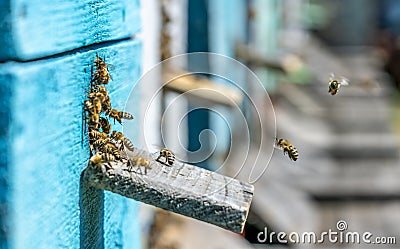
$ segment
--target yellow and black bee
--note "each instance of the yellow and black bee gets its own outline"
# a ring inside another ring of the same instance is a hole
[[[104,86],[95,86],[93,92],[91,92],[87,97],[93,101],[96,97],[97,98],[100,100],[101,104],[101,111],[104,112],[105,112],[111,109],[111,103],[109,95],[108,97],[108,92]]]
[[[111,109],[107,111],[106,110],[106,115],[114,119],[114,124],[116,119],[121,125],[122,123],[122,119],[126,119],[129,120],[133,119],[133,115],[130,114],[126,112],[115,110],[117,109]]]
[[[171,152],[171,151],[166,148],[164,148],[160,150],[159,155],[156,160],[164,164],[173,165],[173,164],[175,160],[175,154]],[[162,157],[166,158],[165,159],[165,161],[163,162],[159,159]]]
[[[113,131],[111,135],[111,137],[114,141],[119,142],[126,148],[131,151],[135,151],[133,150],[135,149],[133,143],[120,132],[114,131]]]
[[[131,170],[134,168],[132,167],[138,167],[140,169],[142,167],[146,168],[145,169],[145,174],[147,173],[147,169],[151,169],[151,167],[150,163],[147,159],[139,157],[130,157],[128,163],[128,169]]]
[[[98,152],[90,158],[90,162],[93,166],[94,165],[105,162],[115,161],[115,157],[111,154],[105,153],[100,153]]]
[[[332,95],[336,95],[341,85],[348,85],[348,80],[342,76],[340,80],[335,79],[333,72],[330,76],[328,92]]]
[[[94,111],[96,114],[100,114],[101,112],[102,107],[101,102],[101,100],[100,99],[96,97],[96,99],[95,97],[92,101],[92,103],[94,107]]]
[[[297,150],[288,140],[282,139],[275,139],[275,147],[279,149],[283,150],[283,153],[288,155],[288,156],[291,160],[295,161],[297,160],[299,155]]]
[[[84,101],[84,110],[88,112],[89,113],[96,113],[96,108],[93,104],[92,101],[88,100]]]
[[[89,140],[94,141],[99,139],[103,139],[107,138],[107,134],[103,132],[100,132],[96,130],[92,130],[94,131],[89,131],[88,136],[89,134]]]
[[[88,124],[90,129],[98,130],[100,126],[99,119],[100,121],[100,117],[99,114],[95,113],[91,113],[93,114],[90,114],[88,118],[89,120],[89,124]]]
[[[112,80],[108,70],[108,66],[103,59],[101,59],[98,55],[95,61],[95,63],[96,71],[93,76],[93,82],[95,82],[97,84],[108,84],[110,80]]]
[[[99,120],[100,126],[102,130],[105,134],[109,134],[111,130],[111,126],[109,122],[106,118],[102,117],[100,117]]]

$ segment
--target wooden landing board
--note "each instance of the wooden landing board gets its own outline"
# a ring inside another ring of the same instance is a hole
[[[157,156],[141,150],[137,150],[129,155],[131,157],[142,157],[147,159],[150,163],[151,169],[148,169],[146,174],[144,168],[134,168],[130,171],[125,163],[115,162],[99,164],[94,166],[90,165],[85,169],[83,177],[91,185],[95,187],[113,192],[157,207],[207,222],[238,233],[242,232],[248,213],[253,195],[254,187],[246,183],[241,182],[235,179],[191,165],[175,161],[174,166],[167,166],[155,160]]]

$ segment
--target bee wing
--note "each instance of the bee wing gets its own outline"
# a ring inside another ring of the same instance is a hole
[[[343,77],[341,77],[341,79],[340,84],[345,86],[349,85],[349,80],[347,78]]]
[[[110,64],[107,63],[107,69],[110,70],[115,70],[116,67],[114,65]]]
[[[335,76],[333,72],[330,73],[329,81],[333,81],[335,78]]]

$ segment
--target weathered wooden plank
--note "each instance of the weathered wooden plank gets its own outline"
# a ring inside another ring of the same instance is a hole
[[[243,99],[243,95],[241,91],[236,88],[227,85],[217,84],[211,80],[204,77],[198,77],[188,72],[175,72],[169,71],[164,72],[163,78],[163,82],[169,82],[164,85],[165,89],[179,93],[185,93],[186,96],[201,100],[206,103],[219,104],[230,107],[236,107],[241,104]]]
[[[105,47],[96,47],[71,54],[44,60],[23,63],[11,62],[0,65],[1,120],[0,139],[6,143],[0,143],[6,147],[2,151],[0,177],[2,188],[0,208],[0,228],[9,225],[4,233],[5,240],[1,240],[1,248],[81,248],[94,248],[98,245],[104,245],[104,248],[114,248],[121,244],[131,249],[140,247],[139,243],[138,222],[136,216],[136,204],[117,195],[100,191],[91,191],[88,186],[80,185],[80,177],[89,157],[87,137],[82,135],[83,116],[82,105],[89,87],[91,68],[97,53],[105,58],[106,62],[113,64],[115,69],[110,71],[113,78],[108,87],[113,106],[118,109],[123,109],[133,83],[140,77],[141,43],[137,40],[128,40]],[[104,197],[104,209],[99,205]],[[103,221],[104,228],[97,221]],[[126,224],[125,219],[130,220],[130,224]],[[122,127],[115,125],[118,131]]]
[[[140,28],[140,15],[139,0],[124,0],[120,1],[102,0],[78,0],[66,1],[58,0],[54,1],[46,0],[35,1],[25,0],[4,0],[0,2],[0,17],[2,21],[0,25],[1,36],[0,37],[0,61],[4,61],[9,59],[24,60],[32,59],[50,55],[105,41],[115,40],[123,38],[127,38],[138,32]]]
[[[264,58],[265,56],[264,57],[260,56],[260,52],[251,49],[247,46],[242,44],[237,44],[235,50],[236,57],[244,61],[250,65],[250,66],[254,66],[263,67],[263,68],[275,70],[282,73],[287,73],[286,69],[284,67],[283,63],[276,58]]]
[[[247,217],[254,190],[253,186],[199,167],[179,162],[175,162],[173,166],[167,166],[155,160],[157,156],[142,150],[136,150],[128,156],[146,158],[150,163],[151,169],[147,169],[147,174],[144,169],[136,168],[129,170],[126,163],[118,162],[113,162],[94,165],[90,165],[85,169],[83,177],[89,184],[98,188],[111,191],[127,197],[177,213],[210,223],[235,232],[241,232]]]

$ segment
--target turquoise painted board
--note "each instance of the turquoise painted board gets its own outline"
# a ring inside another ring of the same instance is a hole
[[[245,0],[220,0],[216,1],[209,1],[208,4],[209,13],[210,51],[216,53],[235,58],[235,47],[237,43],[244,44],[247,39],[247,29],[246,25],[247,21],[247,6]],[[222,164],[231,142],[230,126],[234,121],[230,110],[225,107],[214,107],[216,112],[210,112],[210,126],[217,136],[217,142],[214,155],[213,168],[219,168]],[[234,82],[245,89],[246,75],[242,72],[235,72],[227,65],[214,63],[210,61],[212,67],[222,75],[229,75],[233,78],[242,79],[242,82]],[[231,83],[219,77],[212,77],[213,80],[221,84],[232,85]],[[220,117],[223,116],[225,120]]]
[[[59,0],[0,0],[0,45],[0,62],[11,59],[18,60],[28,60],[48,56],[62,52],[101,42],[127,38],[137,33],[140,29],[140,15],[139,0],[123,0],[119,1],[105,0],[71,0],[67,1]]]
[[[141,56],[141,42],[137,40],[126,40],[118,42],[109,43],[107,47],[94,47],[69,53],[62,56],[24,63],[8,62],[0,65],[1,122],[0,135],[1,154],[0,169],[0,248],[140,248],[140,233],[137,215],[137,203],[117,195],[90,188],[84,183],[80,183],[80,174],[86,166],[89,155],[87,138],[82,135],[82,122],[83,118],[82,107],[90,81],[91,67],[97,53],[115,67],[110,72],[113,78],[108,87],[113,107],[123,109],[130,90],[140,76]],[[121,130],[122,126],[115,124],[116,129]],[[132,114],[138,116],[138,110]]]

